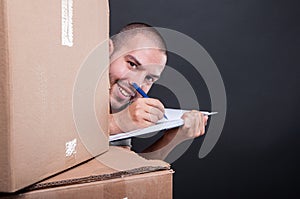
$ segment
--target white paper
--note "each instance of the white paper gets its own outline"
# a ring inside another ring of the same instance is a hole
[[[123,133],[118,134],[110,136],[109,141],[119,140],[122,139],[144,135],[150,133],[173,128],[181,126],[185,123],[184,122],[181,118],[181,116],[188,110],[172,109],[165,109],[165,114],[168,118],[168,120],[164,118],[158,121],[155,125],[151,126],[141,129],[134,130],[129,132]],[[217,113],[218,112],[213,112],[201,111],[203,114],[208,115],[212,115]]]

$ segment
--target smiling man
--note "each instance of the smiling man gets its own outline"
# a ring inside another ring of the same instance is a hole
[[[120,32],[110,40],[110,60],[111,62],[109,71],[110,81],[110,104],[111,108],[110,123],[110,134],[116,134],[129,131],[140,128],[146,127],[154,124],[159,120],[163,118],[164,112],[164,106],[159,100],[152,98],[143,98],[137,94],[131,85],[133,82],[137,83],[147,94],[154,82],[158,80],[165,67],[167,61],[166,46],[164,41],[160,34],[152,27],[146,24],[140,23],[133,23],[124,27]],[[205,130],[205,126],[208,118],[198,111],[191,111],[183,114],[184,125],[178,128],[167,130],[164,134],[161,139],[145,150],[144,157],[153,158],[164,159],[169,152],[178,144],[185,140],[197,137],[204,134]],[[131,147],[131,139],[113,142],[110,145],[115,145]]]

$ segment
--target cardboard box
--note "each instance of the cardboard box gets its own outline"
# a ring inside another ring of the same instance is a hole
[[[162,161],[153,160],[148,161],[140,157],[136,154],[125,149],[117,147],[111,147],[109,151],[97,158],[61,174],[32,186],[17,194],[12,194],[4,196],[4,198],[22,199],[45,198],[95,198],[100,199],[105,198],[155,198],[172,198],[172,177],[173,171],[169,169],[169,165]],[[109,164],[113,161],[113,165]]]
[[[107,119],[109,104],[108,89],[109,85],[107,68],[109,63],[108,49],[109,27],[108,0],[54,0],[50,2],[43,0],[0,0],[0,138],[0,192],[13,192],[76,165],[108,150],[108,135]]]

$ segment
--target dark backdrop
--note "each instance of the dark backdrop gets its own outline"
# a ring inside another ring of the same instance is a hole
[[[221,136],[217,144],[208,156],[203,159],[198,159],[198,154],[203,138],[197,138],[185,154],[172,164],[174,171],[174,198],[285,198],[296,197],[299,187],[299,139],[300,129],[297,121],[299,108],[300,42],[300,14],[298,1],[286,0],[247,0],[243,1],[225,0],[221,1],[213,0],[191,0],[187,1],[163,0],[142,1],[132,0],[110,0],[111,28],[111,34],[115,34],[122,26],[130,22],[145,22],[155,26],[173,29],[188,35],[201,44],[208,52],[216,63],[224,81],[227,95],[227,115],[225,125]],[[166,106],[178,106],[168,89],[155,85],[151,91],[151,95],[160,98]],[[210,101],[207,89],[203,81],[199,75],[196,88],[201,109],[210,109]],[[179,68],[189,63],[175,55],[170,54],[168,65]],[[138,151],[150,143],[152,139],[134,139],[134,149]],[[194,77],[192,71],[184,70],[192,81]],[[168,99],[165,98],[166,94],[170,94]]]

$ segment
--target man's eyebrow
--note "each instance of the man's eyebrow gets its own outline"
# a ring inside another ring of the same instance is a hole
[[[138,65],[140,65],[138,66],[142,65],[134,56],[130,55],[126,55],[126,57],[132,60]]]
[[[142,70],[143,68],[142,64],[134,57],[135,56],[129,55],[124,56],[128,59],[130,59],[134,61],[139,67],[140,65]],[[155,78],[159,79],[160,77],[160,75],[153,74],[149,74],[154,78]]]

